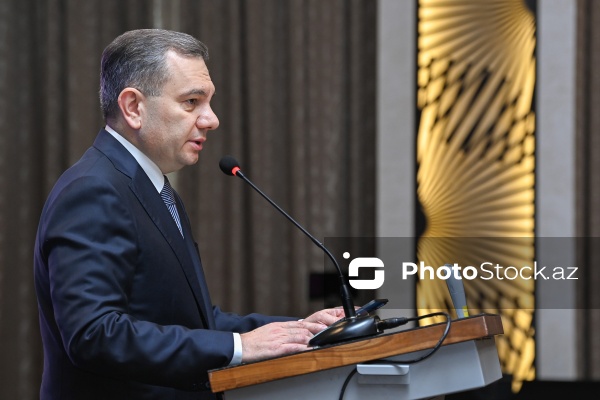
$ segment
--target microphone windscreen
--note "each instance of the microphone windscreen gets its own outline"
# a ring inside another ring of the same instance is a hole
[[[233,171],[235,167],[239,168],[239,164],[235,158],[229,155],[224,155],[221,159],[219,163],[220,168],[225,174],[233,176],[234,172]]]

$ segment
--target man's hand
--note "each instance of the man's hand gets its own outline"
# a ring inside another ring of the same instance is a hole
[[[252,331],[240,335],[243,349],[242,362],[251,362],[297,352],[303,351],[308,349],[307,345],[310,339],[318,332],[325,328],[325,324],[304,320],[300,321],[278,322],[267,324]]]
[[[314,335],[345,316],[343,308],[331,308],[316,312],[301,321],[279,322],[267,324],[254,330],[240,335],[243,349],[242,362],[251,362],[297,352],[308,350],[307,344]]]
[[[318,323],[323,325],[321,329],[323,329],[342,318],[345,317],[344,310],[340,307],[334,308],[326,309],[316,312],[304,319],[304,321],[313,322]]]

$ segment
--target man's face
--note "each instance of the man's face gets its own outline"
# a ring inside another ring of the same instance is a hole
[[[217,128],[219,124],[218,118],[211,109],[210,102],[215,90],[205,63],[201,58],[191,58],[179,56],[171,51],[167,57],[169,68],[170,77],[164,85],[160,96],[146,96],[143,105],[142,125],[139,131],[139,143],[142,151],[157,164],[164,174],[179,170],[185,166],[192,165],[196,163],[203,144],[207,137],[207,132]]]

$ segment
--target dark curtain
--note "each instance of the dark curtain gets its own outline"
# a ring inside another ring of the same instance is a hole
[[[305,302],[309,292],[309,273],[333,272],[333,265],[325,262],[323,252],[239,178],[227,178],[218,168],[218,161],[223,154],[234,154],[250,179],[319,240],[333,236],[366,236],[374,234],[375,74],[375,6],[371,1],[254,0],[239,2],[198,2],[190,0],[181,4],[190,13],[182,14],[181,29],[205,40],[210,50],[209,68],[217,89],[213,107],[221,120],[220,128],[209,136],[198,167],[181,171],[178,182],[187,204],[195,206],[190,213],[197,230],[201,253],[214,298],[228,309],[244,312],[255,310],[266,313],[303,315],[318,305]],[[198,16],[209,23],[197,23]]]
[[[39,214],[48,193],[58,176],[82,155],[102,126],[97,92],[100,54],[105,46],[122,31],[145,27],[161,27],[189,32],[207,44],[212,58],[208,64],[217,92],[213,102],[222,126],[210,135],[197,165],[174,175],[175,186],[183,197],[195,228],[213,299],[227,311],[303,315],[324,305],[322,299],[309,299],[309,275],[333,268],[314,244],[237,178],[228,178],[218,170],[218,160],[226,153],[237,157],[248,176],[320,241],[330,236],[374,236],[375,69],[375,1],[367,0],[202,0],[155,1],[137,0],[1,0],[0,5],[0,243],[0,399],[37,399],[43,359],[32,273],[33,245]]]
[[[579,307],[579,321],[580,365],[584,378],[596,380],[600,379],[600,341],[596,332],[600,327],[600,293],[597,289],[600,285],[600,222],[600,151],[600,113],[600,71],[597,67],[600,63],[600,2],[593,0],[578,0],[577,91],[577,167],[576,187],[577,215],[578,251],[578,265],[582,265],[583,275],[578,281]]]

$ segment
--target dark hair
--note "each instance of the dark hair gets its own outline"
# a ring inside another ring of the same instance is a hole
[[[179,55],[190,57],[198,57],[208,61],[208,49],[203,43],[191,36],[184,33],[160,29],[141,29],[126,32],[119,36],[110,44],[104,50],[101,61],[100,86],[100,103],[105,120],[116,115],[118,108],[118,96],[125,87],[133,87],[139,90],[147,96],[157,96],[161,94],[162,87],[169,77],[169,73],[166,58],[168,51],[173,51]]]

